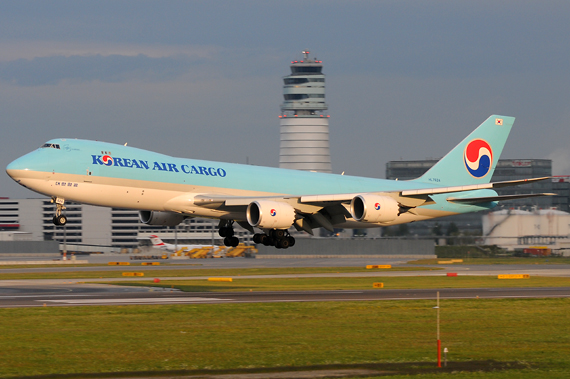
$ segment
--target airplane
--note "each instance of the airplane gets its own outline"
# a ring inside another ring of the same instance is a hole
[[[171,244],[163,242],[159,237],[155,235],[148,236],[149,237],[153,245],[152,247],[155,248],[168,251],[172,251],[185,250],[190,251],[194,249],[198,249],[206,247],[212,247],[212,245],[191,245]]]
[[[418,179],[404,181],[390,180],[179,158],[118,144],[77,139],[52,139],[37,149],[11,162],[6,169],[8,175],[20,185],[51,198],[56,207],[53,221],[55,225],[65,225],[67,219],[63,212],[67,201],[103,206],[139,210],[141,222],[151,225],[175,226],[188,217],[201,217],[219,219],[218,231],[226,246],[237,246],[239,242],[232,229],[235,223],[254,233],[253,242],[284,249],[293,246],[295,241],[288,231],[291,227],[313,235],[313,229],[322,227],[332,232],[336,228],[363,228],[380,227],[490,209],[496,206],[499,201],[552,194],[523,194],[499,196],[494,189],[529,183],[549,178],[537,178],[490,183],[490,180],[514,122],[514,117],[492,115]]]

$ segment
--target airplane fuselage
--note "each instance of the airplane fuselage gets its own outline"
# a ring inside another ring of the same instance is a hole
[[[194,203],[194,195],[211,194],[257,198],[277,196],[294,198],[300,196],[344,193],[383,192],[424,188],[426,183],[399,181],[281,169],[247,165],[178,158],[132,147],[102,142],[73,139],[53,139],[38,149],[12,162],[7,168],[8,173],[20,184],[39,193],[52,197],[93,205],[153,211],[173,211],[195,216],[243,220],[244,214],[240,209],[225,207],[214,202],[211,206]],[[390,225],[491,208],[495,203],[474,205],[454,204],[445,201],[449,194],[431,196],[435,203],[419,207],[414,213],[405,213]],[[349,219],[339,227],[374,226],[369,223],[359,223]],[[490,190],[478,190],[480,194],[496,193]],[[435,177],[433,187],[438,185]],[[377,222],[375,226],[387,225]]]

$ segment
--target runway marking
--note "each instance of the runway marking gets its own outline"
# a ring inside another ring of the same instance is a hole
[[[56,294],[52,295],[40,295],[43,297],[79,297],[96,296],[100,296],[100,294],[96,294],[88,295],[90,294],[85,294],[79,295],[81,294],[71,295]],[[38,297],[38,295],[17,295],[13,296],[0,296],[0,300],[1,299],[25,298]]]
[[[433,300],[436,298],[424,297],[388,297],[384,298],[349,298],[327,299],[286,299],[278,300],[280,299],[258,300],[235,300],[231,303],[249,303],[253,302],[257,303],[276,302],[314,302],[337,301],[380,301],[387,300],[391,301],[412,300]],[[503,296],[499,295],[478,295],[480,299],[490,299],[513,298],[563,298],[570,297],[570,294],[564,294],[542,295],[538,296],[534,295],[508,295]],[[464,296],[440,297],[443,299],[448,299],[452,300],[461,299],[477,299],[476,295],[471,295],[467,296],[463,295]]]
[[[333,299],[284,299],[280,300],[276,299],[262,300],[239,300],[231,299],[209,298],[154,298],[132,299],[103,299],[63,300],[35,300],[38,302],[74,305],[101,305],[124,304],[128,305],[147,304],[167,304],[178,303],[183,304],[215,302],[248,303],[270,303],[311,302],[338,301],[378,301],[425,300],[431,300],[433,299],[422,297],[391,297],[387,298],[377,298],[343,299],[345,298]],[[570,297],[570,295],[544,295],[539,297],[530,295],[498,296],[485,295],[479,295],[479,299],[524,298],[553,298]],[[471,296],[466,296],[448,297],[448,299],[476,299],[475,295]]]
[[[179,298],[145,298],[137,299],[133,298],[129,299],[81,299],[73,300],[75,299],[63,300],[35,300],[39,302],[62,303],[67,304],[138,304],[161,303],[193,303],[197,302],[220,301],[232,301],[232,299],[209,298],[191,297],[184,298],[183,296]]]

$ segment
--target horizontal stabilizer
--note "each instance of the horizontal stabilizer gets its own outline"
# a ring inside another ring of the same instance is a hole
[[[479,184],[461,186],[428,188],[424,189],[407,190],[401,191],[401,196],[428,195],[440,194],[444,193],[461,192],[485,189],[490,189],[507,187],[533,183],[539,181],[550,179],[552,177],[542,177],[538,178],[534,178],[517,180],[499,182]]]
[[[447,201],[456,203],[469,204],[487,203],[488,202],[502,201],[518,199],[545,196],[553,196],[557,194],[551,193],[537,193],[535,194],[531,194],[509,195],[497,196],[487,197],[465,198],[448,198]]]

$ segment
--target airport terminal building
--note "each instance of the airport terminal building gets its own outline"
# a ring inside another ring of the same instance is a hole
[[[48,198],[18,199],[0,198],[0,231],[4,240],[21,241],[56,241],[67,244],[70,250],[79,251],[83,249],[87,251],[116,252],[126,249],[138,248],[150,244],[148,237],[154,234],[159,235],[162,239],[176,241],[187,244],[206,244],[210,243],[221,244],[221,239],[217,232],[218,221],[198,218],[189,218],[176,227],[149,226],[140,222],[138,211],[70,203],[66,203],[65,212],[69,222],[63,227],[56,227],[52,221],[55,207]],[[248,242],[248,235],[244,230],[235,228],[242,241]]]

